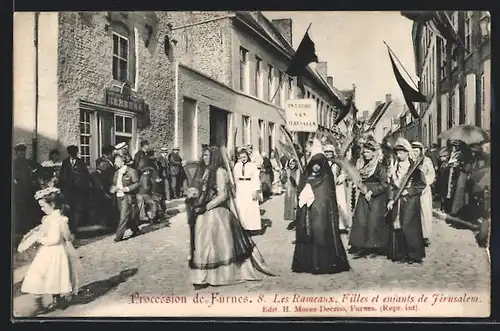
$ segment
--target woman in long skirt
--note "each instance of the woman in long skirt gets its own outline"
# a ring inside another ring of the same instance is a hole
[[[255,244],[242,227],[232,207],[233,205],[230,193],[229,175],[224,165],[224,161],[220,150],[216,147],[211,147],[203,152],[203,159],[196,172],[193,181],[193,187],[189,191],[187,202],[188,212],[188,219],[191,229],[191,255],[190,264],[192,280],[195,289],[201,289],[210,286],[228,285],[249,281],[261,280],[262,276],[258,271],[268,275],[273,275],[258,252]]]
[[[390,223],[390,233],[389,248],[387,257],[393,261],[403,263],[421,263],[425,255],[425,245],[422,231],[421,210],[420,196],[426,186],[425,179],[422,171],[418,168],[414,171],[406,185],[403,180],[412,166],[414,162],[410,156],[412,149],[410,144],[407,140],[400,138],[394,149],[397,154],[397,162],[395,166],[395,170],[390,180],[393,189],[389,190],[389,201],[387,207],[390,211],[388,214],[388,219]],[[405,187],[400,198],[394,202],[394,194],[403,184]]]
[[[359,190],[360,192],[353,216],[353,221],[349,239],[350,251],[356,254],[355,258],[365,257],[371,255],[372,257],[386,253],[389,232],[389,228],[385,220],[385,216],[387,201],[387,186],[388,182],[387,177],[386,168],[382,165],[378,145],[374,140],[368,140],[363,147],[363,153],[361,161],[358,165],[360,174],[365,190]]]
[[[287,176],[285,184],[285,191],[284,214],[284,220],[290,222],[289,227],[293,229],[293,225],[295,221],[296,212],[298,199],[297,194],[297,188],[300,175],[300,171],[298,165],[298,161],[294,159],[290,159],[286,166]]]
[[[282,168],[280,161],[279,162],[276,152],[274,150],[270,152],[270,161],[272,166],[273,172],[273,176],[272,191],[273,195],[278,195],[282,194],[282,189],[281,176],[280,176]]]
[[[272,164],[270,160],[267,156],[263,151],[262,156],[262,160],[263,160],[260,174],[261,188],[262,193],[263,197],[265,200],[269,199],[272,193],[272,185],[274,181],[274,174]]]
[[[259,172],[255,164],[250,161],[248,151],[243,148],[239,150],[239,157],[233,171],[236,184],[236,192],[235,201],[241,223],[246,231],[260,231],[262,228],[259,201],[260,189]]]
[[[433,193],[431,188],[433,185],[436,178],[435,170],[432,161],[429,157],[425,156],[422,164],[420,168],[424,176],[426,183],[426,187],[421,195],[421,211],[422,225],[424,240],[427,247],[430,243],[429,239],[431,235],[433,218],[432,210],[433,204]],[[411,143],[413,150],[414,157],[418,158],[419,156],[424,154],[424,146],[419,142],[415,141]]]
[[[335,185],[332,173],[327,160],[323,154],[315,154],[310,160],[305,170],[304,176],[300,179],[299,190],[299,199],[296,224],[296,242],[291,271],[299,273],[322,274],[333,274],[349,270],[350,268],[340,234],[338,211],[335,194]]]

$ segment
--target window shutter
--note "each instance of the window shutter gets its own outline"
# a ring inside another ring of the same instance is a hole
[[[465,112],[466,110],[466,124],[475,124],[475,119],[476,97],[476,74],[469,74],[466,78],[466,87],[465,91],[466,107]]]

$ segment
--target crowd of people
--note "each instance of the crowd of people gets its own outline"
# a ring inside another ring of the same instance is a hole
[[[168,200],[181,198],[184,194],[187,176],[184,170],[185,163],[180,156],[178,147],[174,147],[171,151],[166,147],[161,148],[159,155],[155,155],[154,150],[150,148],[148,141],[144,140],[140,142],[140,149],[132,159],[128,145],[123,143],[103,148],[101,157],[96,160],[95,169],[91,174],[88,167],[78,155],[78,146],[72,145],[67,147],[68,158],[60,161],[60,152],[56,149],[50,151],[48,159],[40,164],[26,157],[27,146],[21,143],[15,146],[13,186],[14,194],[14,221],[16,234],[23,235],[38,224],[42,215],[34,197],[36,191],[49,187],[60,188],[65,203],[68,207],[69,228],[74,234],[80,226],[87,225],[89,220],[108,228],[117,228],[116,241],[122,240],[126,226],[131,227],[138,235],[138,222],[154,222],[161,218]]]
[[[433,147],[428,153],[420,142],[399,138],[394,145],[380,144],[371,137],[359,138],[343,156],[338,146],[330,145],[313,138],[306,143],[303,152],[296,146],[296,154],[279,156],[275,150],[269,156],[256,152],[251,145],[238,148],[232,159],[220,147],[204,145],[200,161],[192,179],[184,191],[190,237],[189,265],[194,289],[262,280],[263,275],[276,276],[259,252],[251,236],[262,229],[260,204],[272,195],[284,194],[284,219],[290,222],[286,228],[296,232],[291,270],[296,273],[333,274],[350,270],[349,255],[355,259],[383,256],[397,263],[422,264],[426,254],[426,247],[431,244],[433,200],[440,201],[443,209],[452,216],[471,211],[474,199],[467,174],[480,163],[489,162],[461,141],[450,141],[441,151]],[[69,157],[60,163],[56,151],[50,152],[50,160],[38,166],[25,158],[26,145],[16,146],[15,199],[26,198],[16,208],[16,212],[26,211],[29,195],[46,216],[42,218],[42,234],[37,241],[42,244],[23,282],[22,292],[35,294],[41,306],[40,296],[48,293],[54,296],[54,307],[61,301],[61,294],[76,292],[78,285],[74,265],[73,233],[87,207],[98,208],[94,213],[101,216],[103,222],[112,218],[112,209],[116,209],[118,224],[114,241],[121,241],[127,228],[131,229],[134,236],[140,233],[133,209],[138,205],[139,218],[156,211],[155,193],[162,201],[181,196],[181,183],[185,181],[184,164],[175,147],[168,156],[165,148],[159,157],[153,159],[148,141],[141,141],[141,148],[132,160],[124,143],[103,151],[103,156],[96,161],[97,170],[92,175],[79,157],[76,145],[67,147]],[[42,173],[43,167],[49,175],[37,177],[40,188],[35,195],[27,192],[33,183],[33,174]],[[342,235],[348,236],[348,251],[343,242]],[[92,198],[90,205],[85,204],[89,194]]]

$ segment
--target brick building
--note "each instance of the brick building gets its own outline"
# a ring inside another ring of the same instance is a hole
[[[439,37],[431,30],[421,24],[414,22],[412,34],[417,74],[420,78],[419,89],[427,98],[427,102],[420,103],[421,115],[420,128],[422,141],[426,146],[437,142],[437,135],[455,125],[464,124],[471,124],[479,126],[486,130],[490,130],[491,108],[491,53],[490,30],[490,13],[482,11],[449,11],[447,15],[462,44],[458,46]]]
[[[288,19],[270,21],[259,12],[43,12],[38,14],[25,12],[15,14],[14,27],[14,142],[25,142],[38,161],[46,160],[50,149],[56,147],[65,152],[64,147],[73,144],[79,145],[81,157],[92,169],[103,147],[126,141],[134,154],[141,139],[148,139],[155,151],[164,146],[178,145],[185,160],[198,160],[201,144],[216,143],[229,147],[249,143],[266,152],[278,145],[286,100],[305,97],[313,98],[317,101],[320,130],[327,131],[331,128],[338,108],[345,102],[343,94],[333,86],[333,78],[327,76],[326,62],[319,63],[315,71],[309,67],[303,81],[304,91],[298,88],[296,79],[286,77],[284,73],[294,53],[292,45],[292,21]],[[283,82],[274,101],[270,102],[281,80]]]
[[[47,160],[49,149],[57,147],[65,152],[64,147],[71,144],[79,145],[81,157],[92,168],[103,147],[125,141],[130,144],[132,151],[137,151],[139,139],[149,139],[152,146],[157,149],[172,142],[174,137],[174,66],[165,52],[164,41],[170,30],[166,13],[120,12],[44,12],[38,13],[16,13],[14,23],[14,142],[25,141],[32,153],[32,142],[39,144],[35,148],[38,161]]]
[[[286,100],[305,97],[315,99],[318,106],[318,121],[321,131],[328,131],[332,126],[338,107],[343,106],[344,96],[333,85],[333,78],[327,76],[327,66],[325,62],[318,63],[316,70],[308,68],[306,77],[303,78],[304,90],[299,89],[295,78],[285,76],[285,72],[294,53],[292,45],[292,20],[284,19],[269,21],[261,12],[170,12],[172,26],[172,39],[175,45],[174,55],[178,63],[176,78],[178,80],[176,120],[179,124],[176,133],[176,138],[186,159],[197,158],[199,154],[199,146],[203,143],[218,143],[232,148],[235,142],[238,145],[252,143],[258,150],[267,152],[276,147],[281,134],[280,127],[285,124],[283,119]],[[278,91],[279,81],[283,83]],[[277,90],[276,98],[272,99]]]

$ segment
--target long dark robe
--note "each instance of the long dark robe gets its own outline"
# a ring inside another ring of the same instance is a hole
[[[286,169],[287,173],[287,177],[285,185],[285,189],[284,212],[284,220],[293,221],[295,220],[296,211],[297,205],[297,189],[299,177],[299,173],[298,169],[292,170],[290,168]]]
[[[386,169],[381,162],[376,167],[374,174],[362,182],[366,185],[368,190],[373,192],[369,203],[363,194],[359,195],[353,218],[353,222],[350,234],[349,244],[353,250],[375,250],[381,253],[386,253],[386,249],[388,245],[389,233],[389,227],[386,221],[385,215],[387,203],[387,184],[388,182]]]
[[[315,198],[311,206],[305,205],[297,209],[296,228],[296,242],[291,271],[299,273],[324,274],[332,274],[346,271],[350,269],[345,250],[341,240],[339,228],[339,217],[336,199],[334,178],[325,156],[320,153],[312,157],[306,168],[304,176],[301,176],[298,192],[301,192],[307,183],[311,185]],[[319,164],[321,169],[317,177],[311,177],[313,164]]]
[[[90,175],[91,181],[91,185],[89,209],[89,215],[92,222],[106,227],[116,225],[113,224],[116,219],[113,208],[113,196],[109,192],[109,186],[107,186],[107,176],[106,172],[96,171]]]
[[[420,197],[422,192],[426,186],[425,177],[421,170],[417,169],[411,177],[407,186],[408,195],[400,197],[394,205],[392,210],[387,215],[390,228],[388,258],[394,261],[399,261],[405,259],[415,261],[421,261],[425,256],[425,246],[422,229],[421,216],[421,208]],[[394,229],[393,222],[398,211],[401,229]],[[389,199],[393,199],[397,189],[391,189],[389,192]]]

